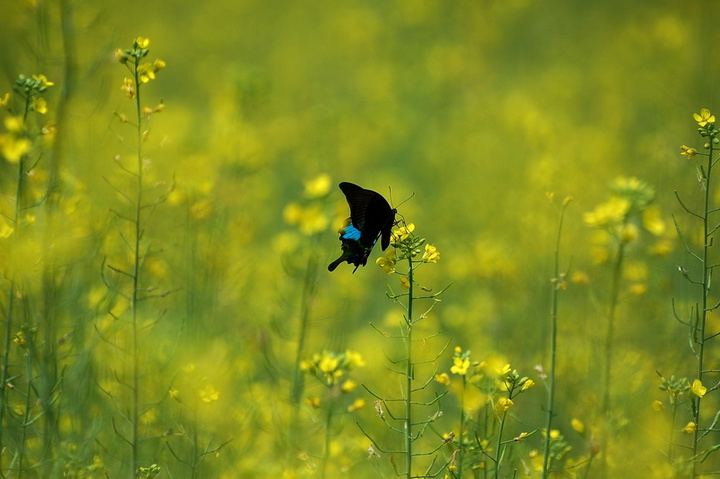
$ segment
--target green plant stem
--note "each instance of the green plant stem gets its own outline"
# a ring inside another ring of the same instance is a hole
[[[7,387],[8,375],[8,366],[11,343],[13,306],[15,291],[15,286],[14,279],[11,279],[8,291],[6,314],[5,337],[3,348],[3,359],[1,371],[0,386],[0,424],[8,424],[4,419],[7,409],[9,388]],[[0,450],[5,450],[3,432],[6,428],[0,426]],[[0,453],[0,471],[6,470],[2,465],[2,460],[5,455]]]
[[[198,463],[199,452],[198,441],[198,429],[197,408],[197,404],[196,400],[193,404],[193,415],[192,448],[191,478],[192,479],[196,479],[198,471],[199,464]]]
[[[292,382],[290,394],[292,410],[291,414],[290,433],[290,441],[293,446],[297,444],[298,418],[299,407],[304,387],[304,374],[300,367],[301,362],[305,354],[305,346],[309,324],[312,301],[314,297],[317,279],[318,265],[318,259],[316,254],[311,251],[309,254],[302,291],[300,309],[300,321]]]
[[[466,375],[462,374],[462,387],[460,399],[460,423],[458,441],[459,448],[456,472],[458,478],[462,478],[462,468],[464,452],[464,446],[463,442],[464,432],[464,428],[466,420],[464,408],[465,402],[465,393],[467,382]]]
[[[33,389],[32,384],[32,359],[30,354],[26,350],[25,354],[26,372],[26,381],[24,410],[22,420],[21,435],[19,443],[18,458],[18,465],[17,478],[22,479],[23,473],[24,471],[23,464],[25,457],[25,450],[27,439],[27,431],[31,423],[30,417],[31,397]]]
[[[133,259],[132,286],[130,301],[132,335],[131,344],[132,382],[131,391],[132,395],[131,404],[132,411],[130,420],[132,424],[131,453],[131,477],[135,477],[139,464],[139,417],[140,413],[139,380],[139,371],[140,365],[138,335],[138,309],[139,279],[141,259],[140,244],[142,235],[141,216],[143,196],[143,168],[142,135],[141,86],[138,70],[140,58],[134,57],[134,79],[136,87],[135,98],[137,137],[137,164],[135,210],[134,215]]]
[[[612,365],[612,348],[614,339],[616,315],[623,269],[623,264],[625,248],[625,244],[621,241],[619,245],[613,266],[611,285],[611,291],[609,300],[606,332],[604,346],[604,352],[605,362],[603,394],[601,411],[607,421],[611,408],[610,399],[611,395],[610,391],[611,387]]]
[[[9,361],[10,349],[13,343],[12,338],[14,303],[14,299],[16,292],[16,286],[14,276],[10,279],[8,292],[6,314],[5,340],[3,352],[3,361],[1,370],[0,395],[0,424],[5,424],[4,418],[9,404],[7,382],[9,378],[9,371],[8,367]],[[17,236],[19,228],[19,220],[22,207],[23,181],[25,176],[24,171],[25,156],[19,159],[17,172],[15,202],[12,223]],[[31,100],[31,94],[27,93],[25,99],[25,105],[23,117],[23,124],[26,124],[28,114],[30,110]],[[0,451],[5,449],[2,433],[5,427],[0,427]],[[0,454],[0,466],[2,465],[2,458],[6,454]],[[1,472],[5,469],[0,467]]]
[[[507,412],[508,411],[504,411],[502,416],[499,422],[499,426],[496,444],[495,470],[494,479],[500,479],[500,468],[502,461],[502,455],[501,451],[502,445],[502,438]]]
[[[670,462],[674,461],[673,460],[673,452],[674,436],[675,426],[677,411],[677,404],[675,399],[673,399],[672,406],[672,412],[670,426],[669,434],[668,449],[667,456]]]
[[[705,336],[706,322],[708,310],[708,298],[710,291],[712,272],[713,267],[710,266],[709,249],[712,244],[712,233],[709,221],[712,195],[711,184],[711,177],[713,165],[714,149],[712,138],[709,143],[708,159],[706,173],[706,179],[704,193],[704,208],[702,217],[703,229],[703,243],[702,266],[703,273],[701,303],[701,313],[696,327],[694,341],[698,344],[695,353],[697,361],[696,377],[702,382],[704,374]],[[692,458],[698,453],[698,443],[700,439],[700,408],[702,400],[695,396],[692,400],[692,407],[693,421],[696,425],[693,435],[692,446]],[[692,459],[692,477],[696,477],[696,461]]]
[[[405,420],[404,434],[406,462],[407,468],[406,475],[407,479],[412,479],[412,473],[413,444],[412,429],[412,396],[414,369],[412,356],[413,308],[413,288],[414,284],[413,277],[413,262],[412,257],[408,254],[408,280],[409,284],[407,313],[406,324],[407,328],[406,345],[406,356],[407,360],[406,369]]]
[[[604,422],[604,431],[601,437],[601,447],[602,453],[600,467],[600,477],[607,477],[607,449],[609,442],[608,438],[611,433],[610,429],[611,425],[611,395],[612,373],[612,353],[615,331],[616,313],[619,300],[620,288],[623,271],[623,265],[625,250],[625,244],[621,238],[618,238],[619,243],[613,266],[611,284],[611,290],[609,298],[605,339],[604,344],[604,364],[603,387],[601,405],[602,418]]]
[[[550,431],[552,430],[554,411],[555,387],[555,375],[557,351],[557,325],[558,297],[560,285],[560,273],[559,260],[561,235],[564,219],[565,209],[568,203],[564,203],[560,211],[557,231],[554,248],[553,285],[551,292],[550,331],[550,365],[548,373],[548,391],[545,432],[543,459],[543,467],[542,478],[546,479],[550,471]]]
[[[323,458],[321,468],[321,479],[325,479],[327,465],[329,461],[330,451],[331,433],[332,419],[334,411],[335,399],[331,398],[328,403],[327,411],[325,419],[325,426],[324,449]],[[330,395],[334,394],[334,390],[330,390]]]

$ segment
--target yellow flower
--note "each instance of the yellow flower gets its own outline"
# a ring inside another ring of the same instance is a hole
[[[664,408],[662,401],[656,400],[652,402],[652,409],[657,412],[661,412]]]
[[[284,208],[283,213],[283,217],[286,223],[293,225],[299,224],[301,220],[303,214],[303,210],[301,206],[295,202],[291,202]]]
[[[697,150],[694,148],[689,147],[685,145],[682,145],[681,148],[682,152],[680,153],[688,158],[686,159],[691,159],[697,154]]]
[[[0,153],[9,163],[16,163],[30,150],[32,145],[29,139],[25,138],[17,138],[13,135],[9,134],[0,135]]]
[[[155,59],[152,65],[153,66],[153,70],[156,72],[165,68],[166,64],[163,60],[159,59]]]
[[[24,346],[26,343],[25,336],[23,331],[18,331],[15,336],[13,340],[14,343],[20,346]]]
[[[212,387],[211,385],[207,385],[204,389],[199,392],[202,401],[206,403],[210,403],[219,400],[219,392]]]
[[[582,285],[588,285],[590,282],[590,278],[587,272],[583,271],[574,271],[571,275],[570,280],[573,284]]]
[[[702,383],[699,379],[695,379],[692,384],[691,389],[691,394],[699,398],[701,398],[706,394],[707,390],[707,389]]]
[[[351,379],[349,379],[342,383],[341,388],[340,388],[343,393],[349,393],[353,391],[357,387],[357,383]]]
[[[703,127],[710,123],[714,123],[716,120],[715,115],[711,114],[709,110],[705,108],[701,109],[700,115],[694,112],[693,117],[699,126]]]
[[[465,375],[467,372],[470,365],[470,359],[464,359],[460,357],[453,357],[453,365],[451,368],[451,374]]]
[[[376,260],[376,264],[381,267],[385,274],[391,274],[395,272],[395,249],[389,249],[385,251],[385,256],[381,256]]]
[[[392,231],[392,241],[397,242],[406,239],[411,235],[415,228],[415,225],[412,223],[408,224],[408,225],[397,228]]]
[[[642,212],[642,222],[645,229],[656,236],[662,235],[666,229],[666,223],[663,219],[660,209],[656,205],[652,205]]]
[[[439,383],[447,387],[450,386],[451,381],[449,375],[446,373],[442,373],[437,375],[436,375],[434,379]]]
[[[10,98],[10,93],[6,93],[4,96],[0,97],[0,108],[7,108],[9,104]]]
[[[128,61],[128,57],[123,49],[117,48],[114,52],[115,59],[120,63],[124,64]]]
[[[672,242],[665,239],[658,241],[649,248],[649,254],[656,256],[666,256],[670,254],[673,250],[674,246]]]
[[[44,75],[40,74],[38,75],[32,75],[33,79],[40,82],[41,86],[45,86],[45,87],[54,85],[54,83],[47,80],[47,79]]]
[[[358,398],[354,400],[354,402],[349,406],[348,407],[348,412],[352,412],[351,413],[364,408],[366,404],[365,400],[361,398]]]
[[[630,223],[625,225],[621,228],[620,235],[620,239],[624,244],[628,244],[636,241],[639,235],[639,231],[636,225]]]
[[[410,289],[410,281],[408,277],[406,276],[401,276],[400,278],[401,286],[403,289],[408,290]]]
[[[505,364],[498,372],[499,376],[504,376],[510,373],[511,373],[512,370],[510,364]]]
[[[591,227],[604,227],[619,224],[623,222],[631,207],[631,202],[627,199],[614,196],[606,202],[599,205],[592,211],[585,213],[583,217],[586,224]]]
[[[571,421],[571,426],[574,430],[580,434],[584,434],[585,430],[585,426],[584,425],[579,419],[575,418],[574,417]]]
[[[425,247],[425,251],[422,257],[422,261],[428,263],[437,263],[441,254],[439,252],[434,245],[426,244]]]
[[[141,83],[147,83],[151,80],[155,79],[155,70],[153,69],[153,65],[149,63],[146,63],[138,66],[137,71]]]
[[[10,132],[19,132],[23,130],[24,124],[22,116],[9,116],[4,119],[4,125],[6,129]]]
[[[495,410],[498,415],[501,415],[509,410],[514,404],[512,400],[506,397],[502,396],[498,400],[495,405]]]
[[[317,198],[322,197],[328,194],[330,190],[331,186],[331,179],[329,175],[323,173],[312,179],[304,182],[305,194],[308,198]]]
[[[335,357],[332,357],[326,354],[324,354],[321,359],[318,365],[318,368],[325,373],[330,373],[334,372],[337,368],[339,363],[339,359]]]
[[[533,380],[532,379],[528,379],[522,384],[521,388],[521,392],[526,390],[534,386],[535,384]]]
[[[349,350],[346,350],[345,355],[348,365],[348,369],[354,369],[360,367],[364,367],[366,363],[364,361],[361,354],[357,352]]]
[[[320,398],[318,397],[308,397],[306,400],[307,405],[308,405],[316,409],[320,407],[321,403]]]
[[[34,97],[33,100],[33,110],[40,114],[44,114],[48,111],[47,107],[47,103],[45,99],[43,98]]]
[[[686,426],[682,428],[682,432],[689,435],[693,434],[696,431],[697,427],[696,423],[692,422],[688,422]]]
[[[128,78],[124,78],[123,85],[122,83],[121,90],[125,92],[127,97],[131,99],[135,99],[135,85],[133,80]]]
[[[175,400],[180,401],[180,393],[177,389],[173,388],[171,388],[168,392],[168,394],[170,398]]]
[[[150,40],[146,38],[142,37],[138,37],[135,41],[137,45],[137,47],[145,49],[149,46]]]
[[[4,220],[0,220],[0,238],[6,238],[10,237],[13,233],[14,229],[8,222]]]
[[[632,295],[637,296],[642,296],[647,293],[648,289],[648,288],[647,284],[641,283],[635,283],[630,286],[629,291]]]
[[[329,220],[320,206],[321,205],[312,205],[305,208],[294,202],[287,205],[283,211],[283,217],[288,224],[297,225],[301,232],[306,235],[311,235],[326,230],[329,224]]]
[[[312,361],[308,360],[301,360],[299,364],[299,367],[300,371],[305,372],[309,371],[312,367],[313,365]]]

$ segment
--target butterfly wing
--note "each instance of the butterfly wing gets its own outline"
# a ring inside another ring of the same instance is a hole
[[[328,266],[328,270],[332,271],[343,262],[355,265],[354,273],[360,265],[366,265],[369,256],[376,242],[380,239],[383,251],[389,246],[391,231],[394,221],[396,210],[391,208],[386,200],[379,194],[373,191],[364,189],[357,185],[343,181],[339,186],[345,195],[349,206],[351,215],[340,230],[340,236],[342,255]]]
[[[396,210],[392,209],[386,200],[378,193],[348,182],[342,182],[339,186],[345,195],[350,208],[352,225],[361,232],[360,244],[366,248],[371,249],[380,236],[382,236],[381,244],[383,251],[388,247],[390,238],[390,231],[394,222]]]

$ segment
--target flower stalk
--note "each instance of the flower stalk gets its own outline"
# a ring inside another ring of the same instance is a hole
[[[572,198],[566,198],[558,210],[558,223],[554,247],[554,257],[551,296],[550,321],[550,363],[547,380],[547,405],[545,427],[545,437],[543,451],[543,463],[542,478],[546,479],[551,471],[551,462],[550,449],[551,439],[550,432],[553,427],[553,420],[555,413],[555,395],[556,383],[555,378],[557,354],[558,297],[560,291],[566,289],[565,275],[560,273],[560,242],[566,209]]]
[[[428,401],[421,401],[415,396],[425,390],[432,381],[433,376],[417,386],[416,368],[418,363],[415,357],[415,345],[419,342],[426,343],[430,338],[416,338],[414,329],[417,323],[424,320],[439,300],[438,296],[444,292],[446,288],[436,293],[418,296],[417,290],[430,291],[417,283],[415,273],[417,268],[426,263],[436,263],[439,259],[440,255],[436,248],[413,234],[414,224],[408,224],[393,230],[391,244],[394,248],[387,249],[385,256],[375,262],[387,273],[399,276],[401,286],[406,292],[395,293],[391,290],[387,295],[394,301],[405,299],[403,321],[400,326],[400,334],[396,335],[381,331],[371,323],[371,326],[387,338],[398,339],[403,342],[403,358],[396,362],[404,364],[402,369],[390,369],[403,377],[403,394],[399,397],[387,398],[375,393],[368,387],[364,386],[377,400],[375,404],[378,417],[393,431],[402,435],[402,447],[396,450],[391,450],[383,448],[363,430],[364,434],[372,441],[373,450],[391,455],[401,455],[404,459],[404,469],[400,470],[395,462],[391,461],[396,475],[407,478],[434,477],[450,464],[452,459],[439,466],[435,465],[436,457],[422,473],[415,472],[417,457],[433,457],[446,444],[452,440],[453,435],[428,451],[419,451],[416,444],[435,420],[442,416],[439,406],[439,401],[448,391]],[[422,406],[439,408],[428,419],[416,420],[416,408]],[[416,313],[418,300],[431,300],[432,304],[421,314]],[[402,409],[401,414],[393,414],[391,407],[399,403]],[[396,271],[396,264],[407,264],[407,269],[404,273]],[[447,343],[433,360],[439,358],[446,348]],[[399,423],[398,427],[393,422]]]
[[[707,109],[703,108],[699,114],[695,113],[693,117],[697,123],[700,136],[706,140],[704,147],[707,153],[699,153],[697,149],[682,145],[681,152],[688,160],[698,156],[705,159],[696,162],[696,169],[698,184],[703,194],[702,209],[699,213],[691,210],[685,204],[676,190],[675,195],[682,208],[692,217],[701,222],[702,245],[700,254],[693,252],[676,221],[675,224],[678,235],[688,254],[699,263],[702,276],[699,280],[691,277],[690,270],[682,267],[678,268],[683,277],[699,289],[699,299],[688,320],[682,319],[675,310],[675,317],[680,323],[689,327],[691,352],[695,360],[695,372],[696,378],[689,387],[691,421],[682,431],[692,435],[690,465],[693,478],[703,474],[698,471],[699,465],[716,446],[710,446],[706,451],[702,450],[701,441],[714,428],[718,415],[709,428],[701,428],[703,398],[708,390],[703,384],[707,379],[709,374],[718,373],[714,369],[708,370],[706,363],[709,341],[716,338],[717,334],[708,335],[707,326],[708,315],[714,312],[720,305],[709,303],[713,274],[718,262],[711,258],[711,249],[714,244],[714,235],[720,226],[713,218],[718,209],[711,204],[715,193],[712,187],[713,170],[720,157],[716,158],[717,147],[720,142],[720,131],[715,127],[716,117]],[[665,382],[661,388],[668,388]],[[676,412],[673,408],[673,419]]]

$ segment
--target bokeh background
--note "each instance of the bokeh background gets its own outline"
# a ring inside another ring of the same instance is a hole
[[[642,469],[656,477],[675,477],[667,457],[668,415],[650,406],[663,397],[657,372],[692,379],[695,365],[684,327],[673,318],[672,299],[683,315],[698,297],[677,267],[693,267],[676,234],[670,215],[691,232],[696,226],[679,207],[674,191],[699,208],[701,195],[693,162],[680,155],[680,145],[703,146],[691,114],[718,105],[720,7],[710,2],[634,1],[585,2],[393,0],[354,2],[231,1],[106,3],[37,0],[5,2],[0,40],[0,95],[10,91],[17,75],[41,73],[56,84],[46,92],[49,111],[38,123],[54,120],[58,131],[39,157],[35,189],[52,188],[61,213],[35,208],[32,240],[4,237],[4,307],[17,295],[12,331],[31,328],[46,353],[28,370],[23,349],[11,349],[9,359],[19,383],[50,382],[55,412],[50,426],[6,427],[26,433],[26,453],[27,478],[66,470],[67,477],[119,477],[128,470],[128,450],[120,438],[130,398],[121,378],[128,330],[122,314],[128,306],[103,283],[103,266],[127,255],[116,211],[123,208],[123,161],[133,159],[133,128],[116,117],[133,111],[120,87],[127,72],[112,54],[139,36],[150,38],[150,59],[162,58],[168,66],[143,88],[146,105],[166,104],[165,112],[154,116],[146,144],[148,195],[152,197],[174,182],[173,194],[155,207],[144,228],[153,253],[143,265],[146,282],[172,294],[148,301],[142,310],[142,464],[160,464],[169,477],[317,477],[324,435],[317,410],[303,399],[321,394],[322,386],[307,377],[301,406],[293,412],[292,386],[301,320],[307,319],[302,359],[326,350],[359,352],[366,364],[352,372],[355,381],[398,395],[400,382],[387,368],[398,347],[368,324],[393,329],[403,313],[384,293],[399,283],[371,262],[353,274],[347,264],[330,274],[324,268],[340,253],[336,230],[348,210],[337,183],[348,180],[384,194],[398,210],[442,254],[439,262],[419,269],[419,282],[435,291],[451,284],[422,327],[437,337],[427,345],[427,358],[444,350],[428,374],[449,370],[454,346],[471,350],[474,360],[509,364],[539,384],[518,408],[508,435],[543,427],[545,393],[535,365],[549,366],[548,338],[553,252],[558,216],[546,193],[555,193],[555,206],[570,195],[559,256],[570,287],[561,293],[556,424],[573,448],[568,457],[588,459],[594,440],[571,427],[572,418],[582,421],[589,432],[600,421],[605,314],[611,279],[611,245],[583,222],[585,214],[607,199],[617,177],[638,177],[654,188],[655,230],[643,231],[627,250],[613,351],[614,437],[604,454],[614,478]],[[326,477],[378,477],[375,462],[366,460],[368,441],[354,422],[386,442],[401,441],[376,420],[371,397],[361,386],[352,393],[368,405],[335,421]],[[12,210],[17,166],[5,162],[0,169],[4,215]],[[514,453],[520,471],[543,441],[539,432]],[[451,431],[458,406],[451,393],[445,403],[447,422],[437,429]],[[20,411],[34,401],[35,393],[10,399]],[[313,195],[312,185],[327,178],[332,189]],[[707,459],[708,471],[720,467],[716,456]],[[386,456],[379,461],[386,474],[391,470]],[[288,438],[299,434],[302,448]],[[52,450],[39,446],[51,437]],[[3,466],[12,462],[9,446]]]

